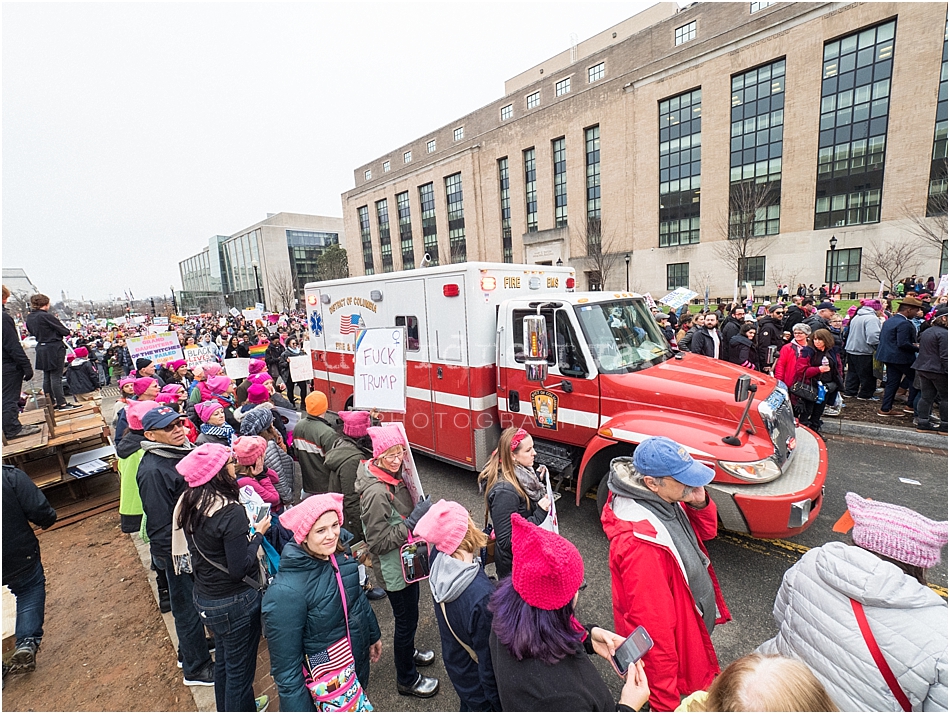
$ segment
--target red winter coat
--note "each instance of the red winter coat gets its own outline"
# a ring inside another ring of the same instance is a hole
[[[790,387],[794,384],[795,380],[796,365],[799,353],[804,348],[793,341],[784,345],[779,351],[779,355],[773,370],[773,375],[776,379],[780,380]]]
[[[673,550],[669,533],[656,516],[632,499],[622,498],[626,515],[642,516],[642,520],[623,520],[613,510],[615,497],[612,493],[602,513],[603,526],[610,543],[610,562],[615,631],[626,637],[638,626],[643,625],[656,644],[643,660],[650,685],[650,708],[654,711],[673,711],[680,703],[680,697],[699,690],[706,690],[720,670],[714,647],[688,585],[686,575]],[[701,510],[683,507],[698,538],[700,547],[708,557],[703,541],[713,539],[717,533],[717,508],[710,498],[708,506]],[[718,613],[717,625],[729,621],[731,617],[725,603],[711,563],[707,568],[715,590]]]

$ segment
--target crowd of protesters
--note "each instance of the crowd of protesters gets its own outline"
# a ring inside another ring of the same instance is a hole
[[[461,503],[422,497],[413,486],[411,449],[399,424],[380,424],[378,412],[329,413],[327,395],[303,388],[299,415],[287,362],[307,336],[300,316],[286,316],[272,330],[217,316],[194,317],[177,328],[181,344],[207,347],[210,361],[197,366],[130,359],[124,340],[141,329],[56,328],[45,301],[34,320],[47,348],[36,369],[51,372],[48,396],[56,403],[64,363],[79,363],[69,392],[87,396],[117,377],[121,392],[115,416],[122,530],[147,539],[159,589],[159,607],[174,617],[185,684],[214,687],[217,711],[263,711],[269,699],[253,692],[261,633],[267,636],[271,669],[284,711],[370,709],[372,667],[391,649],[398,694],[426,699],[440,692],[440,680],[421,672],[440,656],[463,711],[634,710],[727,711],[947,710],[947,604],[926,585],[926,569],[938,563],[948,527],[900,506],[847,496],[853,545],[835,542],[813,549],[786,573],[773,610],[780,634],[721,671],[710,633],[731,617],[704,542],[717,536],[717,508],[705,490],[714,473],[667,437],[650,437],[610,464],[609,495],[600,518],[608,538],[614,620],[612,629],[577,621],[577,607],[586,586],[583,556],[556,526],[531,435],[513,427],[505,430],[478,481],[484,498],[484,525],[477,525]],[[657,313],[661,328],[679,348],[773,374],[788,384],[822,385],[824,401],[797,400],[800,421],[819,431],[824,408],[837,394],[876,400],[878,359],[886,377],[880,414],[890,413],[903,380],[921,430],[946,432],[946,303],[904,293],[893,312],[873,299],[839,320],[833,285],[824,302],[798,295],[769,304],[756,320],[749,305],[720,306],[698,316]],[[56,516],[23,472],[4,467],[4,583],[35,594],[32,614],[19,620],[10,672],[31,672],[42,637],[42,604],[34,605],[45,582],[29,520],[46,527]],[[618,701],[589,659],[596,655],[614,664],[618,648],[640,626],[652,637],[653,646],[627,668]],[[437,650],[416,642],[421,607],[431,607],[440,632]],[[384,643],[372,600],[386,599],[393,615],[393,641]],[[230,355],[249,357],[248,377],[232,379],[221,362]],[[872,654],[877,648],[901,666],[893,673]],[[427,575],[432,598],[421,604],[419,580]],[[13,567],[25,557],[34,559],[38,570]],[[424,573],[407,568],[407,562],[424,564]],[[941,422],[930,422],[936,400]]]

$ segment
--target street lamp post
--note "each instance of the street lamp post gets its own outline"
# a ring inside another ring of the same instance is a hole
[[[266,311],[266,305],[263,297],[261,284],[260,280],[259,269],[259,265],[256,260],[252,262],[252,266],[254,270],[257,290],[258,302],[264,304],[264,308]]]
[[[626,291],[629,292],[630,290],[630,281],[629,270],[631,258],[630,253],[626,253],[624,258],[626,271]]]
[[[828,280],[829,284],[829,292],[836,281],[837,274],[835,256],[835,250],[837,243],[837,238],[833,235],[829,240],[830,252],[830,268]]]

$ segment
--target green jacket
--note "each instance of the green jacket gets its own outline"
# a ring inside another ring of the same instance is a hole
[[[328,491],[330,472],[325,463],[326,456],[340,435],[327,419],[308,415],[297,423],[293,431],[293,444],[301,469],[303,488],[307,493],[324,493]]]
[[[407,587],[401,570],[399,548],[408,541],[408,531],[404,520],[412,511],[414,506],[408,490],[402,482],[395,486],[383,482],[372,473],[368,461],[362,461],[357,472],[356,489],[360,497],[361,518],[366,542],[379,565],[379,571],[387,591],[396,592]]]

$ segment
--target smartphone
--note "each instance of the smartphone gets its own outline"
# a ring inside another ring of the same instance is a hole
[[[625,677],[630,666],[634,664],[639,660],[654,646],[654,642],[642,625],[636,628],[620,647],[616,649],[615,655],[611,658],[614,668],[621,677]]]
[[[260,523],[270,512],[271,506],[269,503],[265,503],[259,507],[257,512],[257,516],[255,520],[256,523]]]

